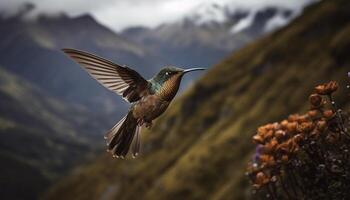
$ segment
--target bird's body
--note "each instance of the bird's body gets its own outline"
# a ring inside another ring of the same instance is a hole
[[[170,103],[169,101],[163,100],[156,94],[151,94],[142,98],[137,102],[131,106],[131,110],[135,118],[139,119],[141,124],[145,123],[148,124],[152,123],[152,120],[156,118],[162,114],[167,108]]]
[[[134,140],[132,147],[133,156],[137,156],[140,150],[140,131],[142,126],[151,127],[152,121],[164,113],[175,96],[178,90],[183,75],[188,72],[198,70],[202,70],[202,68],[196,68],[185,70],[174,67],[168,67],[164,68],[150,80],[146,80],[135,71],[125,66],[121,66],[102,58],[86,52],[72,49],[63,49],[63,51],[82,66],[94,78],[104,86],[120,95],[129,102],[132,103],[127,115],[123,118],[106,134],[105,138],[107,141],[108,150],[116,157],[125,157],[128,152],[133,140]]]

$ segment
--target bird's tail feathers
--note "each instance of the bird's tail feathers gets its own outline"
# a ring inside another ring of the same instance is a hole
[[[114,157],[119,157],[123,158],[126,157],[132,143],[134,137],[135,137],[134,142],[132,146],[132,151],[133,157],[135,157],[139,154],[140,148],[140,133],[141,127],[138,125],[137,120],[133,115],[131,111],[129,111],[129,113],[124,117],[106,134],[105,138],[107,142],[108,150]]]

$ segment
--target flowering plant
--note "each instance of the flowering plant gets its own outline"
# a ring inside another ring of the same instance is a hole
[[[334,101],[333,94],[338,88],[337,82],[333,81],[315,87],[314,92],[309,97],[310,108],[308,112],[302,115],[296,114],[291,115],[286,119],[279,122],[269,124],[259,127],[256,134],[253,137],[253,142],[257,145],[255,154],[247,169],[247,175],[251,181],[255,197],[266,199],[267,197],[271,199],[350,199],[350,138],[348,130],[349,124],[348,115],[344,114],[337,106],[336,102]]]

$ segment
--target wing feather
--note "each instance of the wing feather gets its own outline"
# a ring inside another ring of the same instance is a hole
[[[135,71],[125,66],[121,66],[112,62],[108,60],[86,52],[78,50],[72,49],[63,49],[64,54],[65,53],[84,68],[90,75],[105,87],[114,92],[118,94],[123,96],[127,101],[132,102],[139,100],[147,89],[148,87],[148,82],[140,75]]]

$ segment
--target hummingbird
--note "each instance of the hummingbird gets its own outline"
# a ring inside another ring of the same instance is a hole
[[[127,114],[113,127],[106,133],[105,138],[107,145],[107,151],[111,153],[113,157],[122,158],[126,158],[131,146],[132,150],[132,156],[135,157],[140,153],[140,134],[142,127],[152,128],[152,121],[164,113],[175,96],[178,91],[182,78],[186,73],[199,70],[206,70],[202,68],[183,69],[172,66],[162,68],[154,77],[148,80],[144,79],[138,72],[124,65],[120,65],[106,59],[90,53],[74,49],[65,48],[61,50],[76,62],[101,84],[108,89],[123,97],[128,102],[131,104]]]

